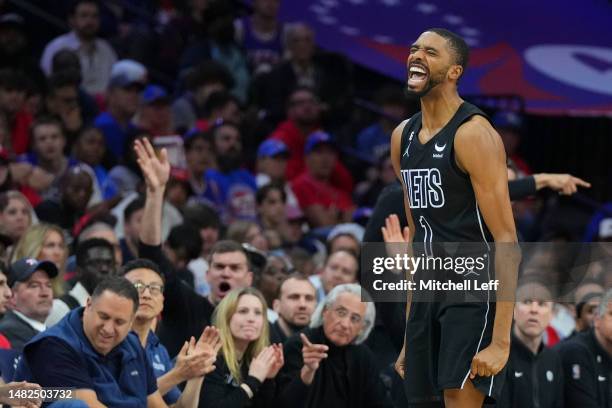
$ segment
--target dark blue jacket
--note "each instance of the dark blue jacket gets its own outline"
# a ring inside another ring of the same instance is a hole
[[[83,307],[73,310],[54,326],[36,336],[24,346],[24,359],[31,372],[31,376],[28,380],[40,383],[42,387],[49,386],[40,380],[55,374],[62,375],[51,371],[58,370],[67,365],[76,365],[84,368],[90,378],[99,401],[109,407],[137,408],[146,407],[147,403],[147,397],[156,391],[157,387],[154,375],[145,353],[136,335],[132,332],[106,356],[101,355],[94,349],[84,333],[82,319]],[[49,358],[44,365],[34,364],[30,353],[36,349],[38,356],[42,355],[46,350],[38,349],[37,345],[44,346],[41,341],[51,339],[65,343],[73,354],[68,357],[63,357],[65,361],[53,361],[54,350],[48,350]],[[36,367],[45,367],[43,372],[37,372]]]

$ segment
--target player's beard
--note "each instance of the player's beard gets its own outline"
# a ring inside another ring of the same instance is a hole
[[[437,76],[432,74],[428,79],[426,86],[422,90],[418,91],[414,91],[408,87],[407,82],[404,90],[404,95],[409,99],[419,99],[423,97],[429,93],[432,89],[443,82],[445,77],[445,72],[440,72]]]

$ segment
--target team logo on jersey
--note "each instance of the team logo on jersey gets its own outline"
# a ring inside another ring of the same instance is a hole
[[[515,374],[515,378],[519,378],[523,376],[523,372],[519,372],[515,371],[514,376]]]
[[[552,371],[548,370],[547,369],[546,375],[546,379],[550,382],[552,382],[554,379],[554,375]]]
[[[428,169],[416,169],[402,170],[401,172],[404,184],[407,188],[411,208],[429,208],[427,207],[439,208],[444,206],[445,202],[444,192],[442,186],[442,178],[439,169],[434,168]]]
[[[572,367],[572,378],[575,380],[579,380],[581,375],[580,371],[580,367],[578,364],[574,364]]]
[[[410,135],[409,136],[409,140],[408,138],[409,143],[403,155],[404,156],[409,156],[409,151],[410,145],[414,136],[414,131],[411,131]]]
[[[432,156],[434,158],[442,158],[443,156],[442,152],[443,152],[446,147],[447,143],[443,144],[445,145],[439,146],[437,142],[434,144],[434,148],[437,153],[433,153]]]

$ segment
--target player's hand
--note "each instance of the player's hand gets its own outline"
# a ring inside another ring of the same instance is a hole
[[[470,379],[474,379],[476,376],[487,377],[495,375],[499,373],[507,363],[509,357],[510,349],[509,345],[507,346],[501,346],[493,343],[475,355],[472,361],[470,375]]]
[[[170,164],[168,160],[166,149],[162,149],[158,157],[153,147],[148,139],[145,138],[141,139],[137,139],[134,144],[134,149],[136,153],[138,163],[143,173],[148,190],[153,191],[158,191],[164,188],[169,179],[170,171]]]
[[[322,360],[327,357],[328,346],[323,344],[313,344],[302,332],[300,336],[303,342],[302,353],[304,364],[301,371],[301,379],[306,385],[310,385],[314,378],[316,371],[319,367]]]
[[[406,346],[404,345],[402,348],[400,353],[394,365],[394,369],[403,380],[405,376],[405,350]]]
[[[586,181],[574,176],[570,174],[538,174],[533,177],[536,179],[536,187],[547,187],[557,192],[562,195],[571,195],[577,192],[578,187],[590,188],[591,184]]]

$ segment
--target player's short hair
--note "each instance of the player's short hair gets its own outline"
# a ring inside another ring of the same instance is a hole
[[[469,48],[467,44],[463,38],[451,31],[443,28],[433,28],[426,30],[426,31],[435,33],[446,39],[447,43],[449,47],[453,52],[455,56],[455,64],[462,66],[464,72],[466,71],[469,59]]]

